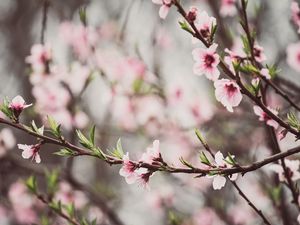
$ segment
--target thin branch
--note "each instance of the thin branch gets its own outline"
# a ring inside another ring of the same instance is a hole
[[[248,198],[238,186],[235,182],[232,182],[233,185],[236,189],[241,197],[248,203],[251,208],[255,210],[256,213],[260,215],[260,216],[263,220],[265,224],[270,225],[271,225],[271,224],[264,215],[261,210],[258,209]]]
[[[49,0],[44,0],[43,7],[42,17],[41,32],[41,36],[40,40],[41,44],[44,44],[45,40],[45,34],[47,23],[47,19],[48,9],[50,5],[50,4]]]
[[[279,117],[270,111],[266,105],[264,105],[260,99],[252,94],[242,83],[241,81],[237,81],[237,83],[241,89],[242,94],[246,95],[247,96],[257,105],[271,118],[277,122],[281,126],[291,133],[297,136],[300,136],[300,132],[290,126]],[[197,29],[194,23],[188,20],[186,20],[192,28],[193,32],[190,32],[194,37],[198,39],[207,47],[211,46],[210,45],[201,35],[199,31]],[[225,64],[221,59],[219,65],[219,66],[230,79],[236,80],[235,76],[232,72]],[[176,7],[179,13],[186,19],[186,13],[182,6],[181,5],[178,0],[172,0],[173,3]]]

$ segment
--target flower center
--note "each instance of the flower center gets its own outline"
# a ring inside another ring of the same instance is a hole
[[[200,29],[200,31],[201,35],[205,38],[208,38],[209,36],[209,32],[210,34],[209,29],[207,26],[206,28],[202,29]]]
[[[236,93],[237,88],[231,83],[232,84],[226,84],[225,87],[229,96],[231,97],[232,96]]]
[[[211,55],[207,54],[205,57],[204,61],[206,66],[208,67],[212,67],[212,65],[215,61],[215,58]]]
[[[260,57],[261,53],[261,50],[260,50],[256,48],[253,49],[254,56],[259,57]]]

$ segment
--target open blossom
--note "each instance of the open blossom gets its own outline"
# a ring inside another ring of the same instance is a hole
[[[168,14],[169,11],[172,4],[171,0],[153,0],[151,1],[155,4],[161,5],[161,6],[159,10],[159,14],[160,18],[165,19]]]
[[[32,68],[35,71],[33,72],[41,73],[46,72],[47,63],[51,60],[52,55],[50,46],[48,44],[44,45],[40,44],[36,44],[32,46],[31,51],[31,55],[26,57],[26,62],[30,64],[31,64]]]
[[[267,79],[271,79],[271,76],[268,69],[264,68],[260,70],[260,74],[266,78]]]
[[[215,90],[215,94],[217,101],[221,102],[226,108],[229,112],[233,112],[233,107],[235,107],[239,105],[242,99],[242,94],[241,94],[239,86],[233,81],[231,81],[227,79],[222,79],[214,82]]]
[[[145,168],[140,168],[136,170],[137,175],[136,178],[136,182],[143,188],[148,190],[150,189],[149,184],[149,180],[151,176],[154,173]]]
[[[278,123],[274,120],[258,106],[254,106],[253,108],[254,112],[258,117],[259,115],[259,120],[261,121],[265,121],[267,125],[268,125],[275,128],[276,130],[278,127]],[[268,108],[273,114],[277,115],[278,113],[277,111],[269,107]]]
[[[287,62],[289,66],[298,72],[300,72],[300,42],[296,42],[298,43],[293,43],[288,45],[286,53],[287,53]]]
[[[141,157],[140,161],[151,164],[155,161],[157,161],[161,159],[161,157],[159,145],[159,140],[155,140],[153,143],[153,147],[148,147],[146,153],[143,153],[142,157]]]
[[[197,17],[196,22],[195,20],[195,25],[198,31],[199,31],[203,38],[209,38],[212,33],[212,29],[215,25],[216,27],[216,18],[212,17],[211,17],[206,13],[208,12],[202,11]]]
[[[236,0],[221,0],[221,3],[220,14],[225,17],[226,16],[232,16],[236,15],[237,11],[236,5],[234,4],[236,4]]]
[[[214,190],[218,190],[225,186],[226,182],[226,177],[222,176],[223,175],[218,175],[210,176],[208,175],[209,178],[213,178],[213,188]],[[225,161],[223,154],[219,151],[215,154],[215,162],[217,167],[220,168],[229,168],[233,166],[231,165]],[[231,181],[232,180],[236,180],[238,175],[239,174],[234,174],[229,177]]]
[[[286,166],[288,170],[288,175],[290,176],[291,180],[295,181],[299,179],[300,179],[300,174],[298,170],[299,169],[300,161],[298,160],[291,160],[285,159],[284,161]],[[279,179],[282,182],[286,181],[285,173],[283,169],[282,165],[277,164],[273,164],[269,166],[269,170],[270,169],[275,172],[278,173]]]
[[[205,75],[209,80],[213,80],[213,81],[217,80],[220,74],[220,73],[217,67],[220,61],[219,56],[216,52],[216,48],[219,46],[217,44],[213,44],[207,49],[197,48],[193,50],[192,54],[195,61],[194,67],[193,69],[195,74],[200,75],[205,74]]]
[[[298,25],[298,33],[300,33],[300,12],[299,5],[296,1],[292,1],[291,5],[292,19],[292,20],[297,27]]]
[[[123,161],[123,165],[119,172],[120,175],[124,177],[127,183],[130,184],[134,183],[136,181],[137,177],[136,171],[137,167],[132,161],[130,161],[129,157],[129,153],[127,152],[128,153],[124,155],[122,159]]]
[[[256,61],[260,63],[266,60],[267,59],[264,53],[264,51],[263,47],[262,47],[257,44],[255,44],[253,48],[254,57]]]
[[[18,148],[22,150],[23,150],[22,155],[23,158],[26,159],[32,158],[33,161],[34,159],[36,163],[40,163],[41,162],[41,158],[40,157],[39,152],[41,145],[42,144],[30,145],[22,144],[18,144]]]
[[[0,159],[3,155],[4,156],[8,149],[12,149],[15,146],[16,142],[15,138],[12,132],[9,128],[5,128],[1,130],[0,135]]]
[[[18,95],[19,96],[14,97],[9,105],[9,108],[13,110],[15,116],[18,118],[22,111],[26,108],[31,106],[33,104],[26,104],[25,101],[22,96]]]

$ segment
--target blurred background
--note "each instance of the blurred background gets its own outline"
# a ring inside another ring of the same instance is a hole
[[[137,159],[155,139],[160,139],[162,156],[169,164],[181,167],[180,157],[200,167],[198,152],[203,150],[193,130],[198,127],[213,150],[233,153],[242,165],[258,160],[272,153],[268,128],[254,115],[251,104],[245,97],[234,113],[230,113],[215,100],[213,84],[204,77],[193,75],[192,50],[202,44],[193,44],[191,36],[179,28],[178,21],[182,19],[173,6],[165,20],[161,20],[158,15],[159,7],[148,0],[96,0],[92,1],[70,0],[51,0],[46,2],[41,0],[0,0],[0,97],[11,99],[20,93],[28,103],[35,105],[22,114],[22,123],[29,124],[33,119],[39,127],[44,123],[47,115],[53,116],[62,126],[64,136],[73,143],[79,144],[74,131],[80,128],[85,134],[95,123],[97,143],[102,150],[112,150],[120,137],[125,152],[129,152],[131,158]],[[191,175],[173,175],[156,172],[150,180],[151,191],[146,191],[137,185],[128,185],[119,174],[120,166],[110,166],[90,157],[65,158],[53,154],[59,147],[51,145],[43,147],[40,153],[42,164],[23,159],[16,143],[33,144],[37,141],[28,135],[13,129],[8,130],[1,124],[0,143],[0,225],[13,224],[47,224],[42,218],[48,218],[48,224],[65,224],[63,220],[58,219],[27,193],[21,180],[32,174],[37,176],[41,189],[45,188],[44,170],[59,169],[61,174],[55,198],[68,202],[76,202],[75,207],[89,219],[97,217],[97,224],[137,225],[142,224],[164,224],[227,225],[261,224],[260,219],[237,194],[229,183],[220,191],[214,191],[211,186],[212,178],[195,178]],[[299,74],[286,63],[286,46],[299,40],[297,31],[291,22],[290,1],[251,0],[248,7],[250,25],[256,30],[258,43],[264,48],[268,65],[278,65],[281,71],[279,76],[289,83],[300,84]],[[291,199],[290,193],[282,186],[280,196],[276,195],[279,180],[266,168],[239,178],[237,182],[247,195],[275,224],[285,218],[296,218],[296,210],[288,205]],[[230,16],[220,14],[222,0],[181,1],[187,11],[191,5],[217,18],[218,29],[216,34],[219,54],[224,55],[224,50],[238,44],[242,30],[240,26],[238,13]],[[32,54],[32,46],[41,43],[42,30],[44,30],[44,41],[51,49],[50,65],[43,73],[37,74],[25,58]],[[289,106],[270,91],[269,100],[271,106],[284,109]],[[279,143],[283,150],[296,146],[293,137],[288,135]],[[299,102],[298,90],[286,89]],[[80,11],[85,11],[86,25],[80,18]],[[287,224],[296,224],[294,220]]]

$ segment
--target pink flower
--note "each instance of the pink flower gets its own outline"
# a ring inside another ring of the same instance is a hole
[[[41,161],[41,159],[39,154],[40,146],[42,145],[38,144],[34,145],[18,144],[18,148],[22,150],[23,150],[22,155],[23,158],[26,159],[32,158],[33,161],[34,159],[36,163],[40,163]]]
[[[296,42],[298,43],[289,44],[287,48],[287,62],[289,66],[298,72],[300,72],[300,42]]]
[[[222,0],[221,3],[220,14],[225,17],[226,16],[233,16],[237,13],[237,9],[235,3],[236,5],[236,0]]]
[[[233,112],[233,107],[235,107],[239,105],[242,99],[242,94],[241,94],[239,86],[233,81],[231,81],[227,79],[222,79],[214,82],[215,90],[215,94],[217,101],[221,102],[226,108],[229,112]]]
[[[150,177],[153,173],[148,170],[149,169],[144,168],[140,168],[135,172],[137,173],[136,180],[139,185],[143,188],[148,190],[150,189],[149,185],[149,181]]]
[[[122,161],[123,159],[123,165],[119,172],[120,175],[124,177],[125,177],[126,182],[129,184],[131,184],[135,182],[137,178],[136,172],[137,166],[131,161],[130,161],[129,157],[129,153],[127,152],[128,153],[124,155]]]
[[[268,69],[264,68],[260,70],[260,74],[266,78],[267,79],[271,79],[271,76]]]
[[[222,176],[223,175],[218,175],[210,176],[208,175],[209,178],[213,178],[213,189],[215,190],[219,190],[223,187],[225,186],[226,182],[226,177]],[[221,168],[228,168],[232,167],[232,165],[226,162],[227,158],[225,160],[223,155],[219,150],[215,155],[215,159],[216,167]],[[238,176],[237,172],[236,174],[234,174],[229,177],[231,181],[232,180],[236,180]],[[234,157],[233,155],[232,157]]]
[[[0,158],[4,155],[5,155],[8,149],[12,149],[15,146],[16,142],[15,138],[12,132],[9,128],[5,128],[1,130],[0,135]]]
[[[199,31],[203,38],[209,38],[212,32],[212,29],[215,25],[216,27],[216,19],[213,17],[209,17],[207,13],[204,11],[202,11],[198,16],[195,22],[195,25],[198,31]]]
[[[26,57],[26,62],[31,64],[32,68],[35,71],[33,72],[41,73],[46,72],[47,63],[51,60],[52,55],[50,46],[48,44],[44,45],[40,44],[36,44],[32,46],[31,51],[31,55]]]
[[[18,95],[19,96],[14,97],[9,105],[9,108],[13,110],[16,116],[18,117],[23,110],[31,106],[33,104],[26,104],[25,101],[22,96]]]
[[[80,209],[84,207],[87,203],[87,198],[85,194],[81,191],[77,191],[73,190],[69,183],[63,181],[59,183],[59,187],[58,190],[54,196],[57,201],[61,201],[61,203],[65,205],[70,204],[74,204],[74,205],[76,209]]]
[[[198,14],[198,10],[197,7],[193,6],[192,6],[188,12],[186,17],[189,22],[194,22],[196,19]]]
[[[172,4],[171,0],[153,0],[151,1],[155,4],[161,5],[161,6],[159,10],[159,14],[160,18],[165,19],[168,14],[169,11]]]
[[[265,121],[267,125],[268,125],[275,128],[276,130],[278,127],[278,123],[270,117],[258,106],[253,106],[254,113],[258,116],[259,116],[259,120],[261,121]],[[279,113],[275,110],[273,108],[272,110],[269,106],[268,108],[273,114],[277,115]]]
[[[253,48],[254,57],[256,61],[260,63],[266,60],[267,59],[264,53],[264,51],[263,47],[262,47],[257,44],[255,44]]]
[[[216,48],[219,46],[217,44],[213,44],[207,49],[198,48],[194,49],[192,53],[193,57],[196,62],[194,66],[193,70],[195,74],[200,75],[205,74],[208,79],[213,81],[217,80],[220,74],[220,73],[217,67],[220,61],[219,56],[216,52]]]
[[[300,11],[298,3],[296,1],[292,1],[291,5],[292,19],[296,26],[298,26],[298,33],[300,33]]]
[[[155,140],[153,143],[153,147],[149,147],[147,148],[147,152],[143,154],[140,160],[142,162],[148,163],[151,164],[156,161],[160,161],[161,159],[161,157],[159,145],[159,140]]]
[[[298,170],[299,169],[300,161],[298,160],[291,160],[285,159],[285,164],[288,170],[288,174],[293,181],[300,179],[300,174]],[[285,172],[284,171],[282,165],[277,164],[273,164],[269,166],[269,170],[270,169],[275,172],[278,173],[279,179],[282,182],[286,182]]]

